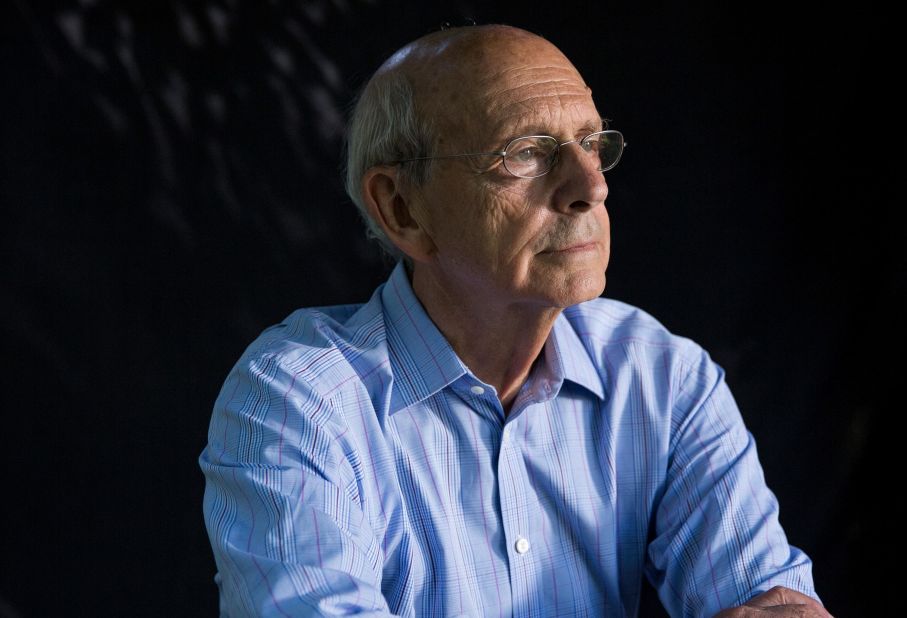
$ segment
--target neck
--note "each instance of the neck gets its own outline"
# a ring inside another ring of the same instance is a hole
[[[480,380],[495,387],[504,410],[508,414],[520,389],[528,377],[534,363],[540,354],[557,317],[561,313],[561,308],[525,303],[496,303],[486,295],[461,290],[451,291],[451,287],[438,285],[432,277],[420,276],[418,267],[412,278],[414,291],[430,317],[451,345],[459,357]]]

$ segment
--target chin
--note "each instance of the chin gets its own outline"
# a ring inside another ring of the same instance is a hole
[[[605,289],[606,277],[604,272],[584,272],[565,277],[562,284],[552,298],[556,306],[564,308],[599,297]]]
[[[597,298],[604,292],[606,280],[604,275],[602,275],[589,282],[589,285],[584,287],[582,291],[577,294],[577,300],[573,304],[583,302]]]

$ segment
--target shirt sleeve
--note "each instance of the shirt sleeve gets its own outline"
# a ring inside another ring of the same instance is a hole
[[[205,476],[204,516],[218,571],[217,580],[220,590],[221,616],[329,616],[352,613],[368,616],[390,616],[388,605],[380,590],[383,554],[364,513],[356,487],[355,474],[341,447],[342,424],[328,402],[294,372],[296,365],[274,357],[263,357],[238,364],[229,376],[215,405],[209,431],[209,442],[198,460]]]
[[[776,585],[786,586],[817,598],[813,588],[810,560],[803,552],[789,544],[780,523],[778,502],[766,484],[753,437],[746,428],[735,401],[725,382],[723,370],[701,351],[696,362],[684,364],[682,372],[686,374],[676,392],[673,413],[674,425],[664,491],[655,511],[654,532],[648,550],[647,575],[658,590],[661,601],[672,616],[712,616],[721,609],[738,605]]]

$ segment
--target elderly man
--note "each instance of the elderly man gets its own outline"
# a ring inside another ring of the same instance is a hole
[[[602,297],[610,246],[604,172],[618,163],[624,137],[604,124],[589,89],[573,65],[548,40],[508,26],[476,26],[435,32],[404,47],[383,64],[360,95],[349,129],[348,190],[372,232],[400,261],[387,280],[364,305],[299,310],[261,335],[236,363],[215,405],[207,447],[199,460],[207,480],[204,511],[218,569],[222,611],[227,615],[582,616],[635,616],[644,579],[654,585],[665,608],[674,616],[828,615],[814,597],[810,560],[784,538],[775,498],[766,486],[755,448],[719,368],[697,344],[671,334],[645,312]]]

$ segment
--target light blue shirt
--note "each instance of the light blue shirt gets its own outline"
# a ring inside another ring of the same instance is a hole
[[[481,381],[461,361],[416,299],[401,264],[365,305],[298,310],[254,341],[230,373],[214,406],[207,445],[199,460],[206,479],[204,515],[217,565],[222,614],[233,616],[297,616],[361,613],[372,616],[635,616],[646,577],[672,616],[709,616],[779,584],[815,597],[809,557],[788,543],[778,519],[778,502],[766,486],[756,450],[720,369],[697,344],[672,334],[643,311],[611,299],[597,299],[566,309],[557,319],[538,362],[506,417],[493,387]]]

